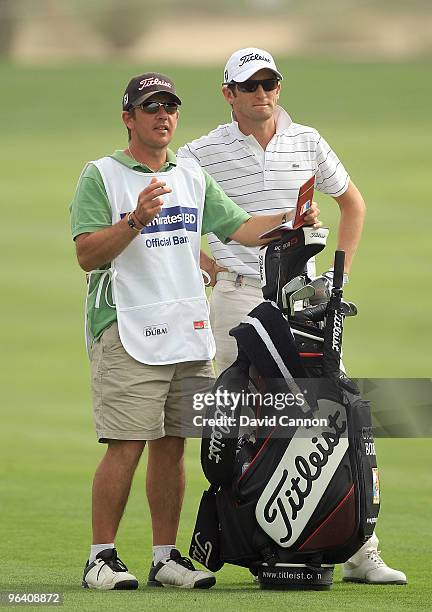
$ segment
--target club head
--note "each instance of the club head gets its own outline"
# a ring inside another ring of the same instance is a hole
[[[331,294],[331,281],[323,276],[320,276],[312,280],[310,284],[315,288],[315,295],[311,297],[310,302],[311,306],[314,306],[324,302],[328,302],[330,298]]]
[[[356,305],[352,302],[347,302],[343,300],[342,299],[341,305],[343,313],[345,317],[355,316],[359,313],[358,312]]]
[[[302,275],[293,278],[287,283],[283,287],[281,292],[282,296],[282,305],[284,309],[288,309],[288,298],[291,293],[300,289],[305,286],[305,277]]]
[[[289,304],[290,314],[293,315],[294,313],[295,302],[298,301],[308,299],[315,295],[315,291],[314,287],[310,284],[304,286],[296,291],[292,292],[289,298]]]
[[[304,286],[305,286],[305,279],[304,275],[300,275],[293,278],[288,282],[283,287],[282,291],[288,294],[298,290]]]

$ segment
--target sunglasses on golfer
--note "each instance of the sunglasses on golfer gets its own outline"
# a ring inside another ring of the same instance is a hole
[[[265,92],[272,91],[276,89],[280,80],[276,78],[268,78],[270,79],[256,80],[247,80],[241,83],[233,82],[237,87],[240,92],[249,93],[255,92],[260,85],[261,85]]]
[[[151,101],[149,102],[144,102],[138,105],[145,113],[150,114],[157,114],[162,106],[167,114],[175,114],[178,109],[178,104],[174,102],[161,102]]]

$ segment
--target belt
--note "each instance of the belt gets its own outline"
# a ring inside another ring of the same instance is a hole
[[[236,287],[249,286],[261,289],[261,283],[260,279],[250,276],[246,276],[233,272],[219,272],[217,275],[217,280],[228,280],[234,283]]]

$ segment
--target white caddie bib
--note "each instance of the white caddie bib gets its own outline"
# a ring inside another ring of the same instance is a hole
[[[202,219],[205,194],[205,178],[199,165],[193,159],[178,159],[178,165],[167,172],[144,173],[128,168],[109,156],[92,162],[100,172],[112,210],[112,224],[116,223],[128,213],[135,209],[139,193],[148,185],[153,177],[160,178],[172,189],[172,193],[164,195],[164,203],[161,213],[141,231],[140,235],[112,262],[111,277],[120,337],[125,350],[137,361],[151,365],[213,359],[215,352],[215,345],[209,322],[209,311],[199,264]]]

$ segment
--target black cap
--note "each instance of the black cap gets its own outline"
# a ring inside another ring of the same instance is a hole
[[[168,76],[158,73],[146,73],[132,78],[129,83],[125,91],[122,104],[123,110],[127,111],[140,104],[155,94],[161,92],[169,93],[177,104],[181,105],[181,99],[176,95],[174,82]]]

